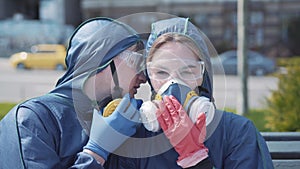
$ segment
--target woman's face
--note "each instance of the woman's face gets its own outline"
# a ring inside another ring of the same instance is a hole
[[[147,63],[147,70],[153,87],[156,92],[160,89],[163,84],[172,79],[179,79],[184,82],[192,89],[193,89],[202,84],[202,74],[203,65],[199,64],[199,57],[194,54],[189,48],[182,44],[178,42],[168,42],[164,44],[159,48],[155,51],[150,62]]]

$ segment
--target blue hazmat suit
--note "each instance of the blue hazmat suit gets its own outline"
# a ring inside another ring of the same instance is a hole
[[[97,19],[88,22],[95,23],[85,29],[85,24],[81,25],[75,32],[71,39],[66,59],[68,69],[65,75],[59,80],[55,89],[46,95],[26,101],[18,105],[9,112],[0,123],[0,168],[96,168],[119,169],[173,169],[180,168],[176,163],[178,155],[162,132],[151,132],[146,130],[142,124],[138,126],[136,134],[122,145],[115,152],[110,154],[103,167],[98,164],[89,154],[82,153],[82,147],[87,144],[91,120],[91,115],[93,111],[92,101],[80,90],[84,79],[94,73],[101,71],[103,65],[115,55],[133,44],[138,38],[130,31],[126,30],[120,25],[104,19]],[[255,169],[273,169],[272,161],[266,143],[253,124],[248,119],[234,114],[217,110],[213,120],[207,127],[207,137],[205,144],[209,150],[209,160],[217,169]],[[175,18],[165,21],[154,23],[152,27],[153,29],[148,41],[149,48],[154,40],[163,33],[170,32],[178,32],[183,33],[195,40],[203,51],[208,51],[204,41],[200,34],[194,32],[195,28],[188,22],[181,18]],[[203,59],[208,66],[205,72],[203,86],[209,91],[203,94],[212,99],[212,76],[208,52]],[[113,26],[108,32],[100,27]],[[93,39],[99,37],[106,40],[100,41]],[[112,48],[115,50],[107,50]]]
[[[36,168],[53,168],[57,169],[62,168],[102,168],[93,157],[88,154],[80,152],[87,143],[95,101],[89,99],[82,89],[87,78],[99,72],[104,69],[113,57],[135,44],[141,40],[136,31],[124,24],[108,18],[94,18],[85,22],[78,27],[73,34],[70,40],[66,58],[67,71],[58,81],[55,88],[47,94],[42,96],[25,101],[15,106],[0,122],[0,169],[7,169]]]

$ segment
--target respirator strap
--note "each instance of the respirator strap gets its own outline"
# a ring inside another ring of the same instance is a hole
[[[107,96],[109,97],[106,97],[99,102],[97,102],[99,109],[100,110],[107,106],[112,100],[113,100],[111,96]]]
[[[186,98],[184,102],[183,107],[185,107],[190,99],[194,96],[198,96],[198,94],[193,90],[189,92],[188,91]]]
[[[117,98],[121,98],[122,96],[122,91],[123,89],[119,87],[118,75],[116,69],[114,62],[113,60],[110,64],[111,71],[113,79],[115,86],[113,91],[112,96],[113,99]]]
[[[186,98],[184,102],[183,107],[185,107],[188,102],[192,97],[197,96],[199,95],[195,92],[197,91],[191,90],[193,91],[188,92]],[[161,101],[162,100],[162,96],[160,94],[156,94],[155,96],[155,100]]]

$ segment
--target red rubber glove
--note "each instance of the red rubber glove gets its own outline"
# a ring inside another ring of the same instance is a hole
[[[190,167],[195,165],[204,159],[208,157],[208,150],[203,143],[206,135],[206,127],[205,123],[206,117],[204,113],[200,113],[199,117],[194,125],[186,112],[183,108],[179,101],[173,96],[164,96],[163,101],[159,104],[159,108],[156,113],[157,118],[162,129],[172,145],[179,155],[177,162],[177,164],[184,168]]]

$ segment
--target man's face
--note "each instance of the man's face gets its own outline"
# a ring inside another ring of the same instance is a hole
[[[132,99],[137,92],[138,87],[139,88],[141,83],[145,83],[146,82],[146,78],[143,72],[144,66],[144,59],[142,55],[133,51],[129,50],[125,50],[127,51],[124,51],[115,58],[114,61],[116,67],[117,75],[118,73],[119,86],[123,89],[122,94],[123,96],[124,94],[129,93]],[[114,87],[114,83],[112,81],[112,88]]]
[[[131,98],[133,98],[141,84],[146,82],[146,78],[142,70],[144,69],[144,60],[143,56],[127,49],[127,50],[123,52],[117,56],[113,59],[115,66],[116,71],[118,76],[119,87],[123,89],[122,92],[122,96],[129,93]],[[112,94],[115,86],[115,82],[114,82],[110,66],[107,66],[105,69],[95,75],[90,77],[87,81],[85,87],[84,85],[84,90],[87,94],[90,99],[94,100],[101,100],[106,97]]]

